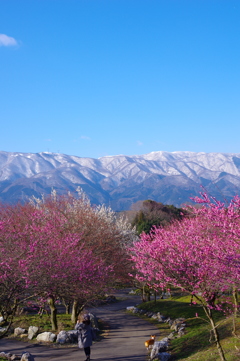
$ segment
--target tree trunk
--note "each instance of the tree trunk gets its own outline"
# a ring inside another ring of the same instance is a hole
[[[65,307],[65,312],[66,314],[70,314],[70,302],[69,301],[65,301],[65,299],[62,300],[62,301]]]
[[[145,286],[143,285],[141,289],[141,292],[142,302],[145,302],[146,301],[145,294]]]
[[[50,308],[51,313],[51,317],[52,331],[57,331],[58,326],[57,325],[57,310],[55,306],[55,301],[53,296],[49,296],[48,300],[47,301]]]
[[[73,324],[76,324],[77,320],[78,313],[77,312],[78,305],[78,301],[74,300],[73,303],[72,307],[71,320]]]
[[[76,300],[74,300],[73,303],[72,307],[71,320],[73,324],[76,324],[78,316],[83,310],[85,306],[85,304],[81,304],[81,305],[80,307],[80,302]]]
[[[1,332],[0,339],[1,339],[5,337],[7,335],[10,328],[12,324],[13,320],[14,317],[18,306],[19,300],[16,298],[14,301],[13,307],[12,308],[12,312],[10,317],[10,321],[8,318],[8,325],[6,329],[2,334]]]
[[[220,343],[219,335],[213,317],[211,309],[206,306],[203,306],[203,308],[210,322],[212,329],[213,330],[211,330],[214,337],[214,341],[218,350],[221,361],[226,361],[226,360],[222,347]]]
[[[151,293],[149,289],[148,289],[146,293],[147,295],[147,301],[151,301]]]
[[[66,310],[66,314],[70,314],[70,304],[66,304],[65,306]]]
[[[233,287],[233,298],[234,304],[233,321],[233,328],[232,332],[235,337],[238,337],[236,333],[236,321],[238,309],[238,293],[236,287]]]

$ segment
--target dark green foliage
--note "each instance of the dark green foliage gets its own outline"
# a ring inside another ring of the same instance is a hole
[[[140,210],[136,214],[131,224],[136,227],[138,234],[143,233],[141,232],[149,233],[153,225],[165,227],[165,226],[174,220],[180,220],[185,212],[185,211],[172,205],[165,205],[161,203],[150,200],[146,200],[141,203]]]

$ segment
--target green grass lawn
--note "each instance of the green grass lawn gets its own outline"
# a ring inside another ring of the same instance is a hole
[[[39,332],[51,331],[51,324],[50,315],[45,314],[41,317],[37,314],[33,314],[35,315],[22,315],[14,318],[14,322],[12,326],[13,328],[20,327],[28,330],[29,326],[35,326],[39,327]],[[62,330],[66,330],[66,331],[75,329],[74,328],[74,326],[71,321],[71,315],[67,314],[59,314],[57,315],[58,325],[58,332]]]
[[[153,301],[143,303],[137,307],[154,312],[159,312],[163,315],[175,319],[181,317],[187,318],[186,334],[179,338],[172,340],[170,344],[169,352],[172,356],[171,360],[194,361],[216,361],[220,359],[214,343],[209,342],[210,336],[210,325],[205,321],[206,317],[203,310],[200,305],[190,305],[190,297],[178,297],[171,299]],[[214,316],[216,320],[220,324],[218,328],[222,346],[224,350],[226,359],[228,361],[240,361],[240,339],[236,338],[232,336],[232,318],[226,318],[221,312],[215,312]],[[156,322],[157,327],[159,327],[160,335],[159,340],[172,332],[167,323],[160,323]],[[237,330],[240,337],[240,317],[237,318]],[[195,317],[196,313],[198,314],[199,318]]]

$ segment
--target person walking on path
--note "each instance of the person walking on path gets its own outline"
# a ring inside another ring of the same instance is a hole
[[[94,330],[91,326],[90,315],[88,314],[84,314],[83,316],[79,316],[79,318],[75,326],[75,330],[79,331],[78,332],[78,346],[81,350],[83,347],[86,356],[86,360],[84,361],[90,361],[90,356],[92,343],[95,339],[95,335]]]

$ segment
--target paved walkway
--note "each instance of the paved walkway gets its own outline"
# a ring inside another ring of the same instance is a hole
[[[94,343],[91,349],[91,360],[96,361],[146,361],[147,352],[144,345],[144,341],[149,338],[151,334],[159,335],[157,329],[151,324],[137,317],[125,313],[126,307],[134,305],[140,302],[139,296],[129,296],[126,291],[117,292],[117,296],[123,297],[126,299],[120,302],[102,306],[94,309],[88,309],[98,317],[106,321],[110,326],[109,334],[104,339],[99,342]],[[16,341],[12,339],[2,339],[0,342],[0,351],[9,352],[19,354],[25,351],[30,352],[34,357],[36,361],[81,361],[85,360],[84,352],[76,347],[72,347],[67,348],[56,345],[52,346],[46,346],[24,342]]]

